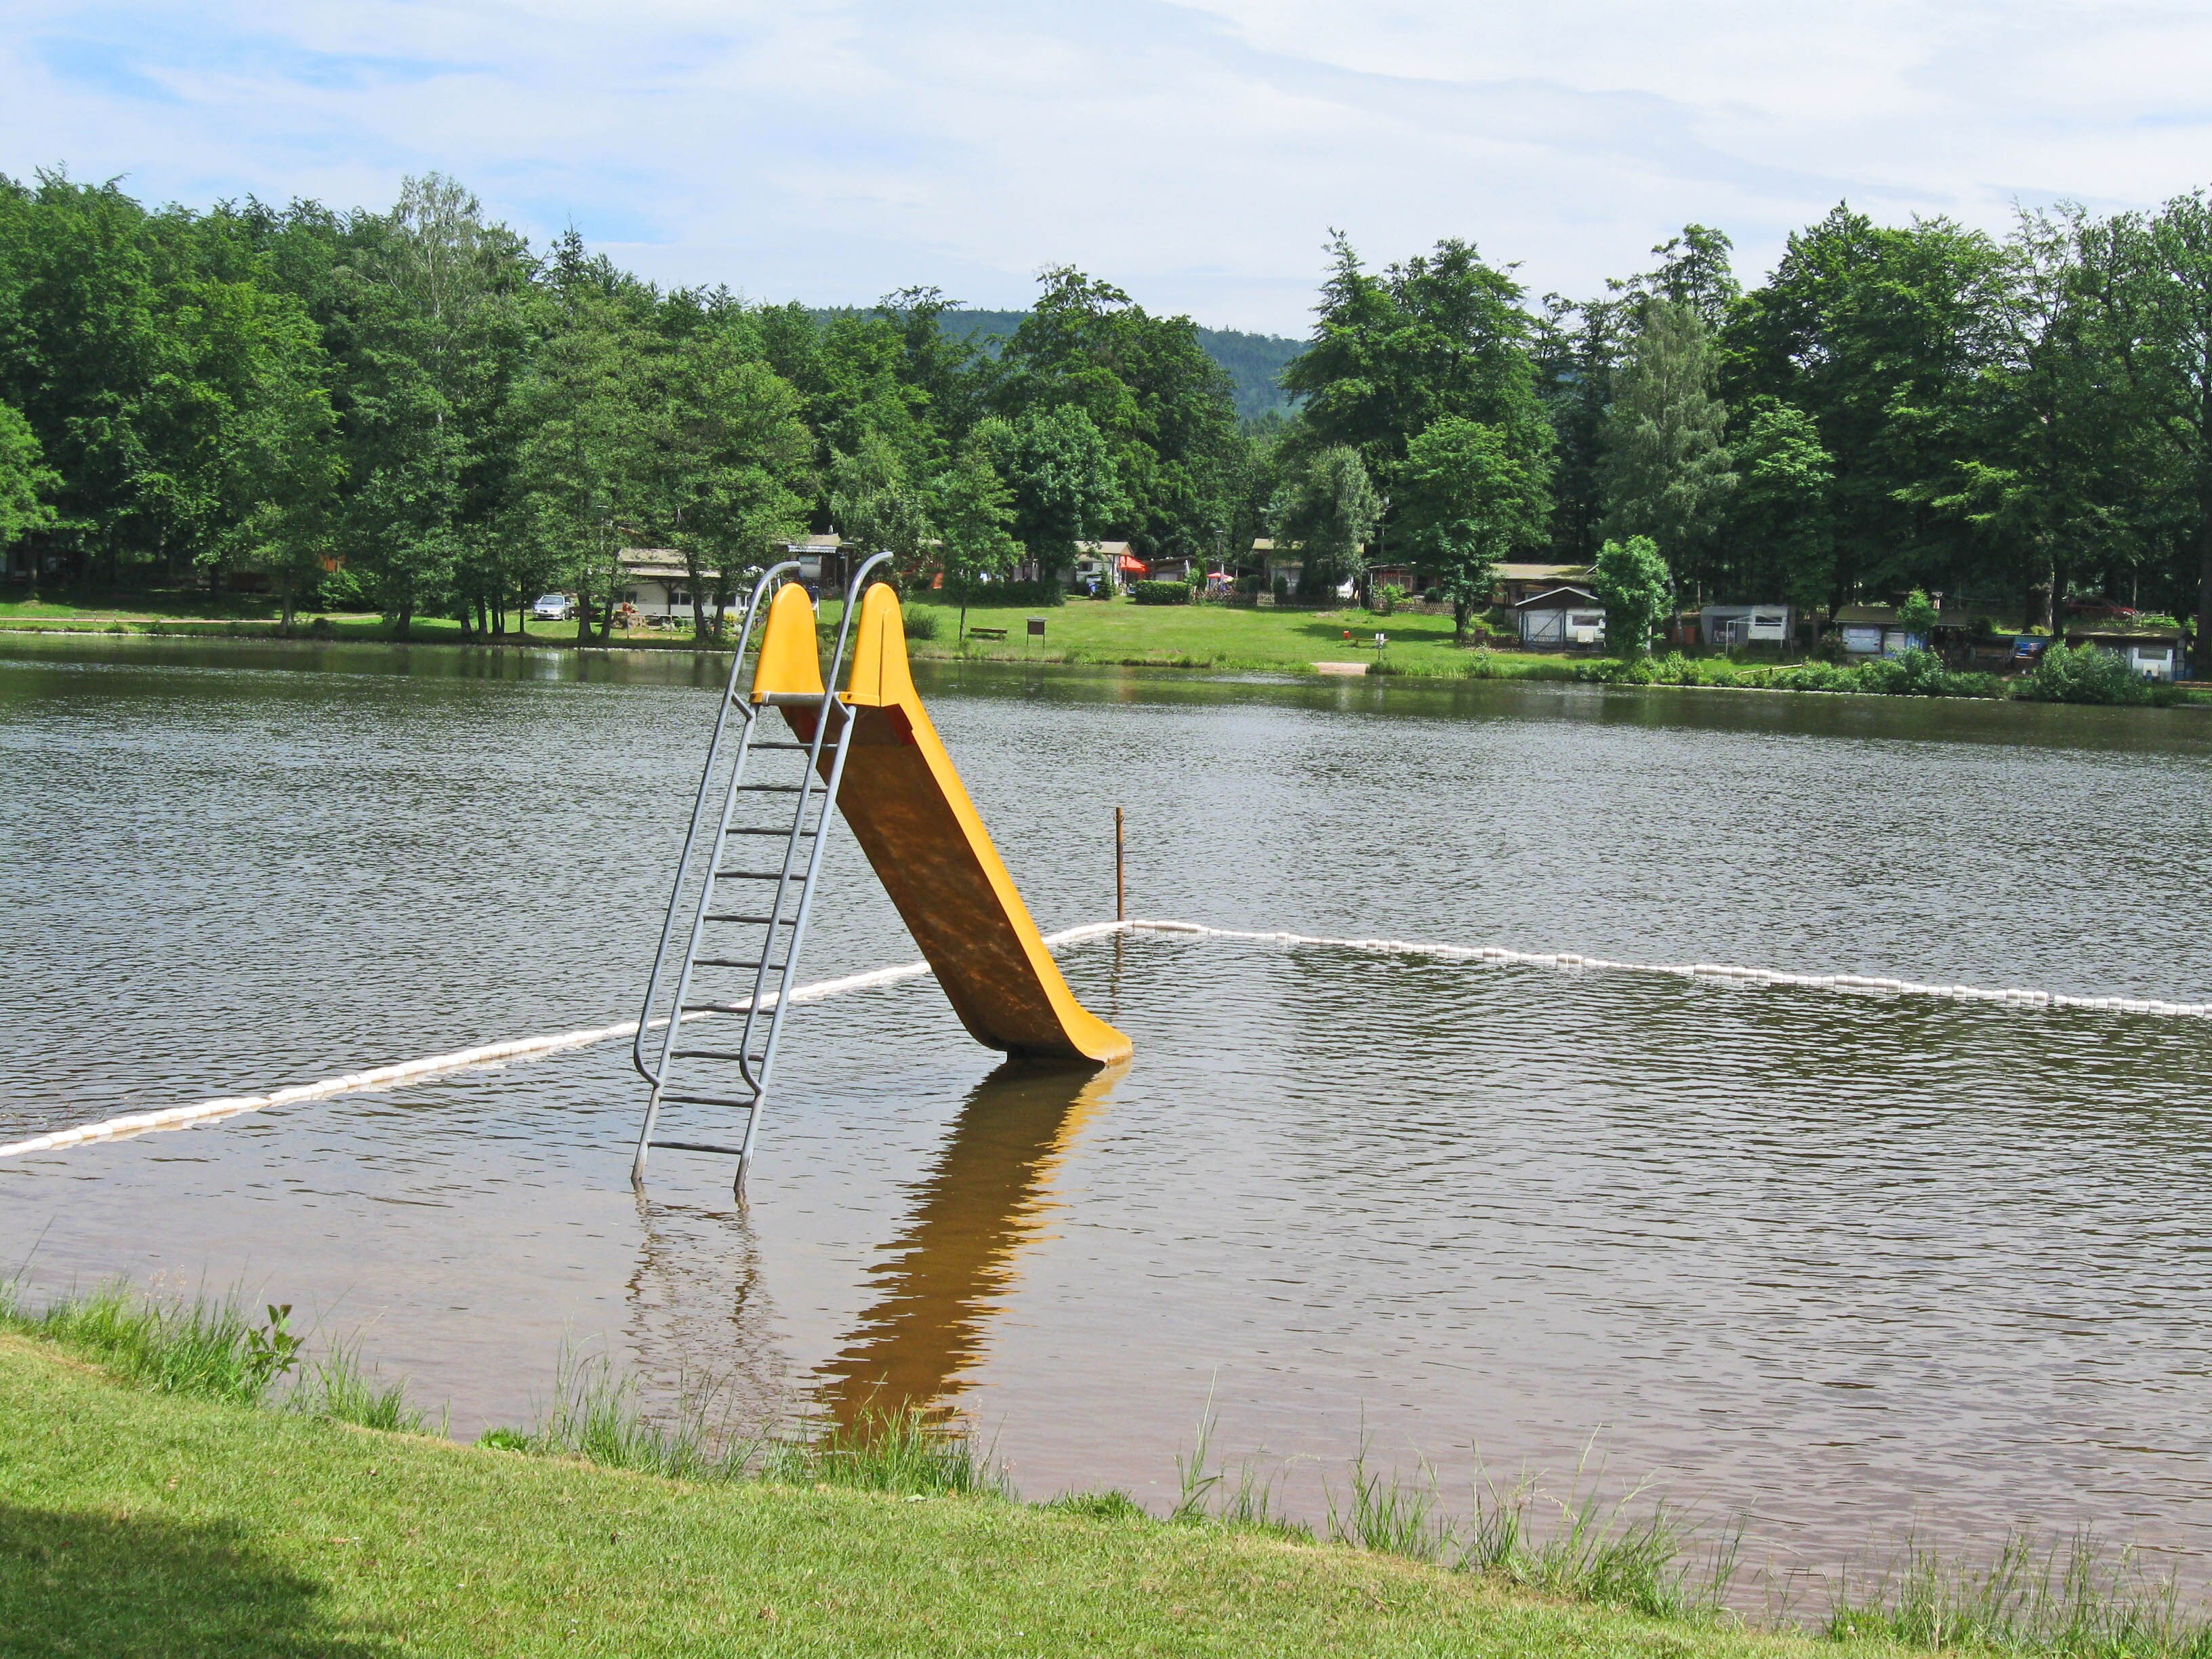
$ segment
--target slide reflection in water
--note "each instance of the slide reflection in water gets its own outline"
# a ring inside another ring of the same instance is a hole
[[[1018,1259],[1052,1213],[1052,1178],[1079,1133],[1127,1068],[1126,1061],[1096,1072],[1013,1060],[981,1080],[963,1105],[936,1173],[922,1185],[911,1221],[872,1273],[880,1289],[843,1351],[820,1367],[822,1403],[836,1420],[845,1424],[865,1413],[942,1406],[962,1389],[962,1375],[984,1351],[988,1325],[1018,1279]]]

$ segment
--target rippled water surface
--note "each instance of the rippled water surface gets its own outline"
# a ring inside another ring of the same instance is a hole
[[[0,1264],[49,1289],[118,1273],[294,1300],[453,1410],[457,1431],[529,1416],[566,1341],[605,1344],[661,1396],[707,1376],[750,1410],[911,1395],[975,1413],[1030,1495],[1115,1483],[1159,1499],[1210,1392],[1231,1458],[1261,1450],[1308,1506],[1359,1443],[1463,1491],[1474,1459],[1565,1471],[1595,1431],[1618,1472],[1656,1472],[1786,1559],[1822,1564],[1901,1528],[1981,1539],[2010,1522],[2100,1528],[2180,1552],[2193,1577],[2212,1540],[2207,1359],[2212,1346],[2212,1022],[1999,1008],[1142,935],[1073,947],[1062,959],[1077,993],[1136,1039],[1133,1064],[1096,1079],[996,1065],[925,979],[796,1012],[749,1208],[732,1208],[722,1162],[663,1153],[644,1201],[626,1183],[641,1090],[620,1045],[0,1164]],[[1111,915],[1111,808],[1127,809],[1132,910],[1218,924],[2200,1000],[2212,994],[2212,718],[2195,710],[2119,712],[1511,686],[1310,685],[938,670],[923,684],[937,721],[1042,927]],[[641,984],[719,669],[681,659],[621,659],[16,641],[0,649],[0,1138],[629,1015]],[[809,953],[809,977],[910,959],[912,945],[842,830]]]

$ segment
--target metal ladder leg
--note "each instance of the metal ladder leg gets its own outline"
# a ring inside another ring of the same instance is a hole
[[[716,873],[752,736],[756,712],[742,700],[743,671],[755,629],[764,615],[763,599],[800,568],[797,561],[786,561],[764,572],[756,583],[742,613],[729,678],[723,691],[633,1042],[633,1064],[651,1091],[631,1167],[632,1183],[641,1185],[663,1097],[668,1083],[693,963],[716,886]],[[701,829],[709,819],[718,767],[721,765],[732,709],[739,720],[738,746],[704,850],[704,868],[699,872],[700,888],[657,1061],[646,1054],[687,888],[701,851]]]
[[[632,1164],[632,1182],[641,1186],[649,1151],[655,1146],[736,1155],[733,1194],[742,1202],[786,1013],[788,1010],[831,818],[857,715],[838,694],[860,599],[872,574],[891,556],[880,552],[864,562],[853,576],[823,693],[749,699],[741,689],[744,660],[774,589],[799,566],[789,561],[763,574],[747,602],[728,683],[717,718],[633,1046],[633,1063],[651,1088]],[[678,1045],[686,1018],[743,1012],[744,1018],[736,1051],[691,1050],[691,1056],[736,1061],[745,1097],[671,1091],[677,1062],[688,1054]],[[653,1139],[664,1101],[721,1107],[746,1114],[742,1140],[737,1147]],[[783,831],[732,823],[738,797],[748,791],[786,791],[797,795],[790,823]],[[687,888],[696,879],[698,887],[656,1062],[647,1057],[647,1033],[658,1015]],[[692,1001],[696,969],[752,969],[752,992],[742,1004]],[[742,923],[763,928],[759,950],[747,960],[701,953],[709,923]],[[781,835],[783,857],[775,870],[725,869],[734,837]],[[749,783],[746,763],[757,750],[790,750],[805,757],[798,784]],[[758,721],[768,707],[811,709],[814,730],[803,742],[762,740]],[[774,884],[768,902],[728,915],[715,911],[719,883],[730,879]],[[726,752],[730,756],[716,812],[714,787]],[[729,745],[732,710],[738,718],[733,753]],[[764,1015],[766,1036],[754,1050]]]
[[[787,870],[805,823],[811,789],[821,777],[821,756],[824,742],[833,742],[829,778],[823,783],[817,830],[811,837],[796,908],[763,1048],[762,1070],[752,1109],[748,1115],[732,1189],[741,1203],[769,1095],[769,1079],[791,999],[832,815],[851,746],[849,739],[858,716],[838,693],[860,599],[872,573],[892,556],[880,551],[863,562],[852,576],[823,692],[815,708],[814,730],[791,843],[787,848]],[[768,974],[765,965],[746,1018],[748,1033],[756,1026]],[[750,1052],[750,1042],[740,1044],[742,1052]]]

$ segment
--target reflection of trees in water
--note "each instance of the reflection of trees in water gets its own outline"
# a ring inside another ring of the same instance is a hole
[[[921,1187],[911,1221],[872,1273],[878,1291],[843,1352],[821,1367],[821,1402],[838,1421],[850,1421],[863,1412],[929,1405],[961,1389],[960,1376],[983,1353],[989,1322],[1018,1279],[1017,1258],[1055,1206],[1049,1197],[1051,1176],[1081,1127],[1126,1069],[1126,1064],[1092,1073],[1010,1060],[984,1079],[963,1105],[935,1174]]]
[[[710,1419],[742,1432],[753,1431],[782,1416],[790,1395],[793,1366],[777,1336],[777,1318],[763,1273],[757,1239],[744,1212],[653,1202],[639,1194],[642,1249],[629,1283],[629,1333],[635,1368],[650,1404],[659,1408],[676,1401],[696,1401],[711,1391]]]

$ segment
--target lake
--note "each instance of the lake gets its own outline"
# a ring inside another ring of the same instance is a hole
[[[926,978],[794,1011],[746,1208],[732,1206],[726,1161],[661,1152],[642,1199],[626,1179],[643,1093],[623,1044],[0,1164],[0,1267],[47,1291],[112,1276],[289,1302],[451,1411],[456,1433],[526,1419],[550,1392],[563,1345],[629,1367],[654,1401],[710,1382],[743,1417],[912,1396],[969,1413],[1030,1498],[1115,1484],[1162,1509],[1209,1398],[1230,1465],[1251,1457],[1311,1514],[1365,1437],[1374,1463],[1430,1468],[1462,1510],[1476,1461],[1563,1489],[1592,1437],[1612,1472],[1750,1525],[1753,1559],[1817,1571],[1901,1536],[1990,1541],[2009,1523],[2099,1531],[2171,1553],[2193,1581],[2211,1541],[2212,1022],[1869,996],[1145,934],[1073,946],[1060,958],[1077,994],[1136,1041],[1127,1070],[1095,1078],[1005,1066],[974,1045]],[[934,719],[1042,928],[1111,917],[1114,807],[1127,810],[1131,913],[1244,927],[2201,1001],[2212,991],[2212,715],[1486,683],[1302,682],[917,665]],[[634,1015],[723,666],[706,658],[0,637],[0,1138]],[[913,945],[842,829],[833,840],[804,978],[911,960]]]

